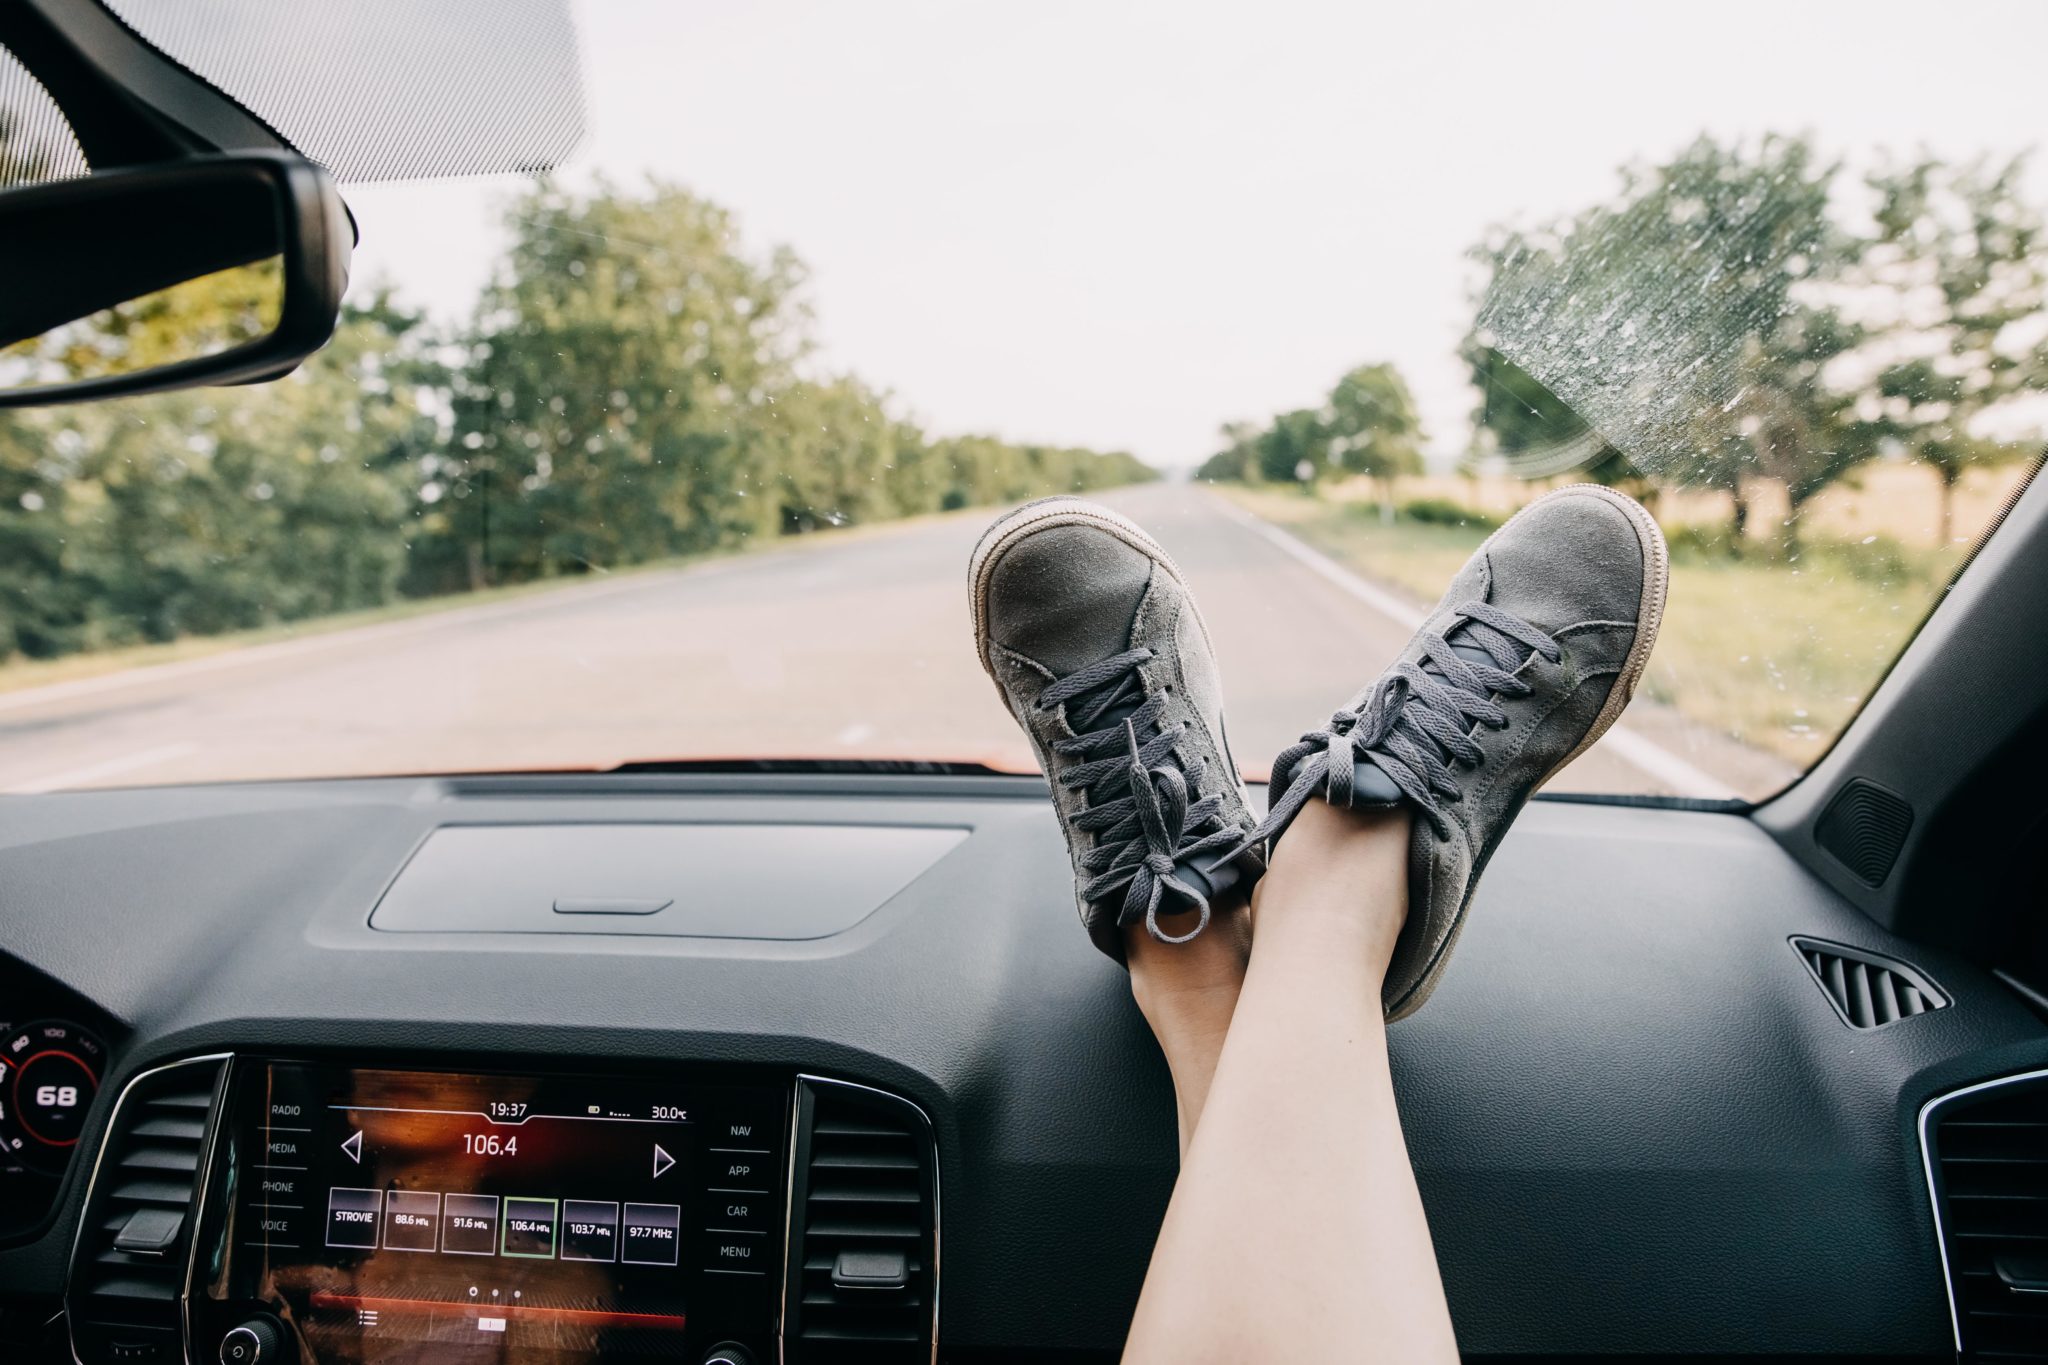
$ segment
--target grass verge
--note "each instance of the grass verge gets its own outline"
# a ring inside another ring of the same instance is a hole
[[[1957,561],[1955,554],[1903,550],[1888,541],[1811,540],[1796,562],[1759,555],[1737,558],[1704,537],[1673,533],[1673,569],[1668,610],[1646,681],[1647,692],[1693,719],[1803,767],[1811,763],[1851,718],[1937,600]],[[1220,490],[1251,512],[1279,525],[1355,571],[1430,604],[1487,533],[1487,527],[1400,519],[1384,524],[1374,503],[1328,501],[1291,492],[1229,487]]]

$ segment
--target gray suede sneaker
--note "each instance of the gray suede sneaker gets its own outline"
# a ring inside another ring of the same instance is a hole
[[[1213,898],[1234,884],[1247,886],[1263,869],[1263,858],[1246,841],[1253,828],[1245,788],[1224,740],[1220,680],[1206,628],[1171,557],[1134,523],[1101,505],[1067,496],[1032,502],[1000,518],[984,533],[970,560],[970,600],[979,657],[1013,716],[1028,735],[1051,787],[1073,861],[1081,918],[1096,946],[1122,963],[1124,929],[1141,922],[1164,943],[1186,941],[1208,926]]]
[[[1409,863],[1410,908],[1384,983],[1383,1001],[1389,1021],[1418,1010],[1436,985],[1463,924],[1477,882],[1509,825],[1533,792],[1610,728],[1632,696],[1656,640],[1668,584],[1668,552],[1658,525],[1636,501],[1605,487],[1581,485],[1555,490],[1525,508],[1480,546],[1394,665],[1319,731],[1281,753],[1273,765],[1271,810],[1256,837],[1275,841],[1311,797],[1362,810],[1410,806],[1415,816]]]

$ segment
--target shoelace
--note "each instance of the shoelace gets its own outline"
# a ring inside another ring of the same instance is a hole
[[[1540,629],[1487,603],[1474,601],[1457,607],[1443,630],[1424,640],[1419,658],[1401,662],[1381,678],[1358,709],[1336,711],[1326,729],[1306,734],[1275,760],[1272,786],[1285,788],[1246,846],[1277,837],[1311,796],[1319,793],[1339,808],[1351,804],[1355,763],[1366,758],[1379,768],[1430,823],[1438,838],[1449,838],[1451,829],[1445,803],[1462,799],[1455,766],[1477,767],[1484,753],[1470,734],[1474,724],[1504,730],[1510,719],[1495,697],[1520,698],[1533,689],[1515,674],[1531,650],[1553,664],[1562,657],[1557,641]],[[1477,646],[1492,663],[1470,660],[1455,654],[1450,635],[1460,634],[1460,644]]]
[[[1053,741],[1053,752],[1082,760],[1060,777],[1063,787],[1087,790],[1090,805],[1073,820],[1076,828],[1096,834],[1096,846],[1081,858],[1082,871],[1092,875],[1081,891],[1085,900],[1105,904],[1121,890],[1117,924],[1128,927],[1142,919],[1152,936],[1166,943],[1182,943],[1200,934],[1210,921],[1211,908],[1204,892],[1179,875],[1176,865],[1212,852],[1222,856],[1240,842],[1246,832],[1226,821],[1221,793],[1190,801],[1191,785],[1198,790],[1203,763],[1182,758],[1175,749],[1185,724],[1160,727],[1166,692],[1146,697],[1137,669],[1155,656],[1141,647],[1107,658],[1054,682],[1041,693],[1035,705],[1046,711],[1065,704],[1072,737]],[[1157,918],[1168,895],[1200,917],[1186,934],[1172,937],[1161,930]],[[1141,743],[1138,735],[1147,728],[1156,732]]]

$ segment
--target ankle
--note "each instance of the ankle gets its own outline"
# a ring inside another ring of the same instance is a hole
[[[1196,938],[1177,944],[1159,943],[1141,925],[1126,934],[1126,955],[1133,995],[1156,1035],[1165,1043],[1169,1036],[1191,1031],[1207,1033],[1219,1017],[1225,1027],[1241,989],[1250,955],[1250,920],[1243,899],[1235,896],[1216,902],[1209,927]]]
[[[1384,973],[1409,910],[1408,867],[1413,823],[1406,809],[1364,812],[1335,808],[1316,800],[1300,811],[1273,849],[1270,867],[1251,898],[1262,953],[1335,952],[1365,963],[1376,975]]]

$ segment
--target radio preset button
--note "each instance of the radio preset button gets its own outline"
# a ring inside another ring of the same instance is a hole
[[[371,1249],[377,1246],[383,1198],[382,1190],[344,1187],[333,1187],[329,1194],[326,1237],[326,1244],[333,1247]]]
[[[629,1203],[624,1205],[621,1245],[621,1261],[631,1264],[674,1266],[678,1264],[681,1233],[680,1205]]]
[[[501,1251],[504,1256],[537,1259],[553,1259],[556,1247],[558,1202],[554,1199],[527,1197],[507,1197],[504,1202],[504,1231]]]
[[[619,1203],[571,1200],[564,1202],[562,1211],[563,1233],[561,1260],[612,1262],[617,1259]]]
[[[392,1189],[386,1193],[384,1217],[384,1248],[395,1251],[430,1252],[436,1251],[441,1199],[440,1193]]]
[[[497,1196],[456,1193],[447,1193],[443,1200],[441,1245],[443,1252],[452,1254],[490,1256],[497,1254],[499,1201]]]

